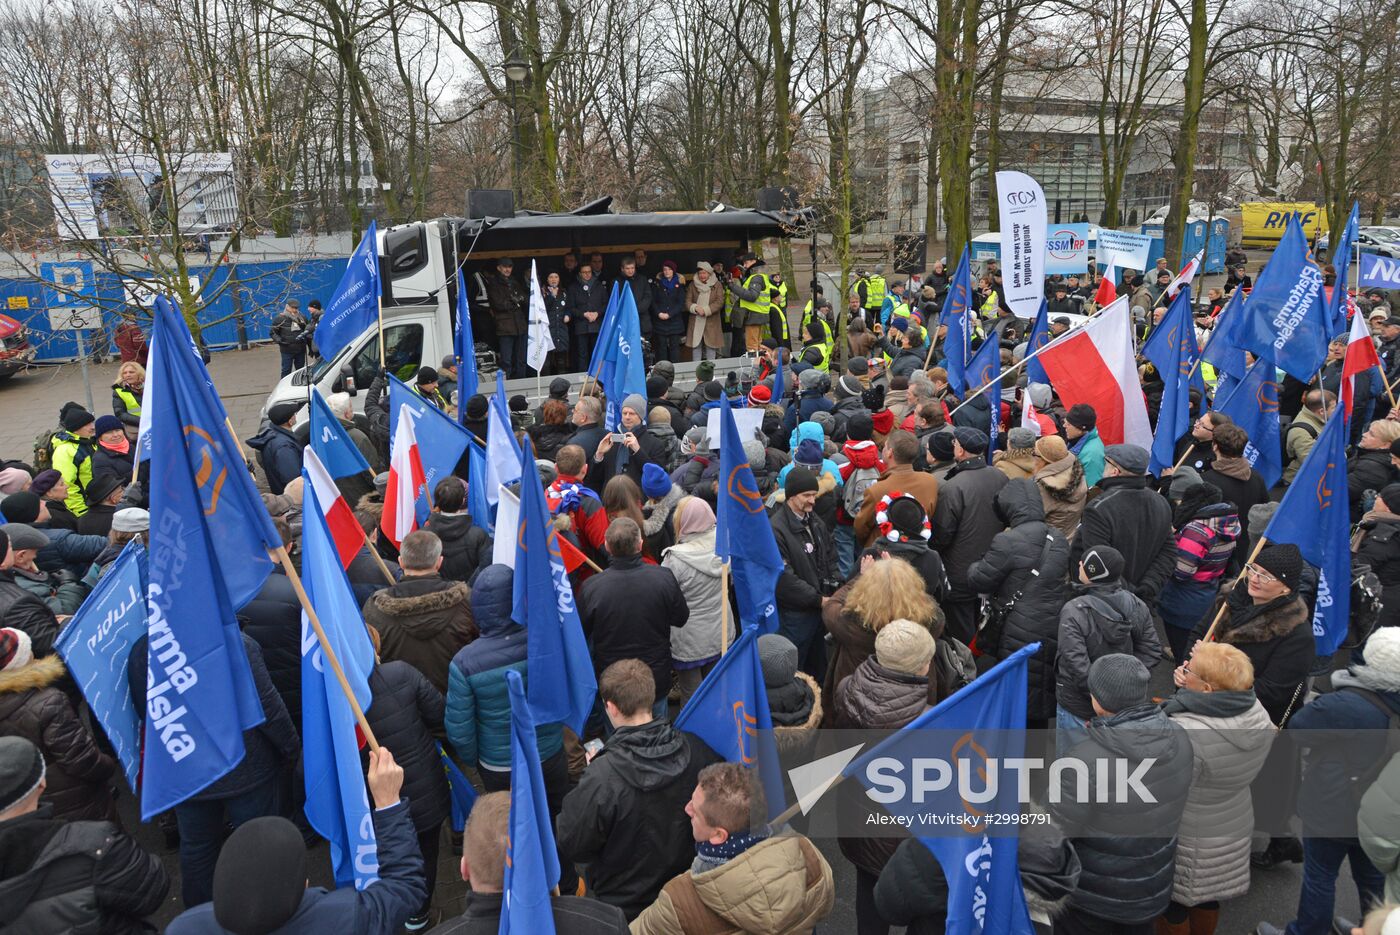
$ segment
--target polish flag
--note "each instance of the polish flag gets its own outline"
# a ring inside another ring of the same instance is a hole
[[[388,479],[384,497],[384,507],[381,523],[381,530],[396,548],[400,547],[403,538],[417,527],[416,502],[420,493],[426,486],[426,478],[414,430],[414,413],[407,403],[401,405],[392,446]]]
[[[1110,258],[1101,278],[1095,297],[1095,303],[1101,310],[1116,300],[1117,296],[1116,289],[1114,282],[1115,268]]]
[[[1185,265],[1168,285],[1164,293],[1168,299],[1174,298],[1179,290],[1195,278],[1200,268],[1203,258],[1203,250],[1199,252]]]
[[[1022,396],[1022,408],[1020,426],[1033,432],[1038,438],[1041,434],[1041,427],[1035,407],[1031,402],[1029,392],[1023,391]]]
[[[351,508],[345,500],[311,445],[304,450],[304,470],[307,482],[305,488],[314,498],[315,506],[324,518],[343,568],[347,569],[365,542],[365,535]]]
[[[1044,346],[1037,356],[1066,408],[1084,402],[1095,409],[1099,436],[1104,444],[1132,443],[1149,449],[1153,436],[1136,366],[1131,315],[1127,295],[1117,299],[1081,325]]]
[[[1351,418],[1355,377],[1366,372],[1372,368],[1380,368],[1381,364],[1366,321],[1359,315],[1353,315],[1342,370],[1341,394],[1347,418]]]

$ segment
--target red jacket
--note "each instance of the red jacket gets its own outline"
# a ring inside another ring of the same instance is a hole
[[[599,499],[588,493],[580,493],[578,505],[567,512],[571,522],[571,537],[585,554],[595,562],[606,567],[605,534],[610,521]],[[546,491],[547,502],[552,514],[558,515],[564,493],[563,488],[572,484],[584,486],[579,478],[560,474]],[[581,575],[586,576],[591,570],[586,565],[579,569]]]
[[[848,460],[838,468],[844,484],[849,479],[856,468],[876,468],[882,475],[887,469],[881,457],[881,449],[872,441],[865,441],[847,441],[843,447],[842,453]],[[853,525],[854,517],[847,515],[843,507],[838,505],[837,522],[842,525]]]

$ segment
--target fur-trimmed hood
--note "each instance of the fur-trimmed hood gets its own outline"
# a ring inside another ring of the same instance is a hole
[[[17,693],[49,687],[63,677],[67,670],[61,658],[57,655],[50,655],[35,659],[28,664],[19,668],[0,671],[0,694]]]
[[[435,577],[409,578],[392,588],[376,592],[370,599],[373,607],[385,616],[405,618],[442,612],[460,604],[469,604],[469,588],[465,583],[448,581]],[[405,594],[404,591],[422,591],[430,582],[440,585],[423,593]]]
[[[813,697],[812,709],[805,723],[786,726],[774,726],[774,739],[780,753],[789,752],[803,744],[811,731],[820,726],[823,717],[822,694],[819,684],[807,673],[798,671],[795,676],[811,690]]]
[[[1065,458],[1047,465],[1034,473],[1033,478],[1042,488],[1046,490],[1051,498],[1063,502],[1072,502],[1076,499],[1080,485],[1085,479],[1083,467],[1077,457],[1071,454]]]
[[[1221,630],[1221,641],[1233,644],[1267,642],[1285,637],[1299,626],[1310,626],[1310,618],[1304,602],[1295,592],[1263,605],[1253,605],[1246,590],[1236,597],[1234,583],[1223,585],[1220,592],[1229,605],[1229,615]]]
[[[642,531],[644,536],[652,536],[662,531],[671,518],[677,505],[687,494],[679,485],[673,484],[671,488],[663,498],[650,506],[650,515],[644,519]]]
[[[836,490],[836,479],[829,473],[825,471],[818,474],[818,498]],[[785,490],[778,486],[770,499],[770,505],[775,506],[785,503]]]

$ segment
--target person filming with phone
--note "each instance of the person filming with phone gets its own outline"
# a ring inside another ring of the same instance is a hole
[[[626,475],[640,486],[643,468],[646,463],[658,463],[664,467],[665,445],[660,439],[645,431],[646,399],[639,394],[631,394],[624,399],[621,410],[620,431],[603,435],[592,459],[596,467],[589,475],[598,477],[598,489],[602,489],[607,481],[618,475]]]

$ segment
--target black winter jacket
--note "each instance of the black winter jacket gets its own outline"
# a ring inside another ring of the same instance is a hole
[[[1005,473],[990,468],[982,456],[976,455],[959,462],[950,472],[940,487],[932,521],[932,536],[930,543],[942,554],[953,594],[968,598],[972,593],[967,580],[968,571],[973,562],[985,555],[995,537],[1004,527],[995,510],[996,496],[1009,480]]]
[[[569,442],[576,430],[570,423],[554,425],[541,423],[530,427],[526,430],[532,441],[536,458],[550,460],[555,460],[559,449]]]
[[[276,426],[267,426],[256,435],[246,440],[248,446],[258,452],[260,462],[267,477],[269,489],[273,494],[282,494],[289,483],[302,473],[302,450],[291,430]]]
[[[821,608],[821,598],[834,592],[839,584],[831,532],[812,511],[803,522],[785,503],[775,509],[770,519],[775,538],[784,566],[776,585],[775,594],[778,610],[817,613]]]
[[[401,796],[407,799],[415,829],[420,833],[439,826],[450,814],[450,793],[435,737],[442,734],[445,703],[443,697],[417,669],[405,662],[394,661],[378,663],[368,679],[373,699],[366,718],[379,743],[393,752],[395,760],[405,771]]]
[[[652,323],[653,293],[651,283],[638,272],[629,278],[620,275],[616,281],[621,295],[621,290],[630,287],[632,291],[638,314],[640,330],[644,336],[651,334],[653,327]]]
[[[651,312],[653,323],[653,331],[658,335],[671,335],[684,334],[686,324],[688,319],[685,306],[686,286],[680,282],[679,275],[671,281],[676,285],[668,290],[659,278],[652,287],[653,301]],[[669,316],[665,321],[659,317],[663,313]]]
[[[37,657],[49,655],[53,652],[53,644],[59,632],[59,625],[53,612],[41,599],[17,584],[12,570],[0,571],[0,626],[22,630],[31,637],[33,655]]]
[[[1213,636],[1216,640],[1235,646],[1249,657],[1254,669],[1254,691],[1276,725],[1280,724],[1300,684],[1305,682],[1314,662],[1316,650],[1308,608],[1298,594],[1289,594],[1263,605],[1255,605],[1246,587],[1234,587],[1228,583],[1223,586],[1211,611],[1205,615],[1192,633],[1193,642],[1203,638],[1223,602],[1227,608]]]
[[[1374,514],[1363,519],[1358,528],[1361,536],[1359,545],[1354,547],[1354,557],[1357,562],[1367,564],[1377,576],[1382,587],[1382,607],[1377,626],[1392,626],[1400,624],[1400,516]]]
[[[664,720],[654,720],[643,726],[618,728],[583,773],[577,786],[565,797],[556,821],[557,843],[562,856],[576,864],[589,864],[586,877],[593,896],[622,910],[630,921],[654,901],[662,886],[674,876],[689,869],[695,855],[690,823],[685,811],[701,769],[722,759],[700,739],[677,730]]]
[[[609,295],[595,274],[594,278],[587,283],[577,281],[569,286],[567,299],[570,312],[572,330],[575,335],[597,335],[600,331]],[[593,312],[598,315],[591,323],[584,315],[588,312]]]
[[[1176,555],[1176,542],[1172,524],[1172,512],[1166,498],[1147,486],[1147,476],[1102,477],[1098,486],[1103,493],[1087,504],[1071,546],[1070,567],[1075,570],[1086,551],[1096,545],[1108,545],[1122,553],[1125,561],[1122,578],[1126,585],[1149,605],[1153,605],[1174,566]]]
[[[607,569],[590,577],[578,592],[577,604],[581,623],[591,642],[595,672],[599,674],[609,665],[622,659],[639,659],[651,668],[660,698],[671,688],[670,629],[685,626],[689,618],[689,609],[683,593],[670,569],[643,562],[639,556],[613,556]]]
[[[1102,919],[1129,924],[1150,921],[1166,909],[1172,895],[1177,833],[1193,774],[1193,750],[1185,730],[1167,717],[1156,704],[1148,703],[1093,720],[1087,727],[1088,737],[1072,748],[1069,755],[1088,764],[1088,797],[1078,796],[1076,770],[1065,770],[1061,775],[1062,801],[1050,805],[1051,812],[1073,843],[1082,865],[1078,888],[1069,902],[1072,907]],[[1113,760],[1127,760],[1128,773],[1149,756],[1156,760],[1139,778],[1154,802],[1142,802],[1132,793],[1117,802],[1114,789],[1098,789],[1096,762],[1108,760],[1110,778],[1117,773]],[[1134,837],[1147,829],[1157,836]]]
[[[1032,480],[1020,479],[1008,482],[996,496],[996,513],[1010,527],[995,537],[985,556],[968,569],[969,586],[987,597],[1003,613],[1000,632],[985,627],[977,637],[978,650],[1000,661],[1030,643],[1041,642],[1041,650],[1028,660],[1027,717],[1045,719],[1055,716],[1055,662],[1057,653],[1060,612],[1066,600],[1069,545],[1060,532],[1045,523],[1040,491]]]
[[[1119,653],[1133,655],[1150,669],[1161,659],[1161,643],[1147,605],[1117,580],[1111,582],[1073,586],[1070,600],[1064,604],[1059,617],[1058,655],[1056,661],[1056,699],[1058,704],[1080,719],[1087,720],[1094,715],[1087,684],[1088,672],[1093,662],[1105,655]]]
[[[1380,450],[1360,449],[1349,460],[1347,466],[1348,495],[1351,521],[1357,523],[1367,509],[1367,501],[1374,499],[1375,494],[1397,479],[1397,470],[1392,466],[1389,448]]]
[[[290,581],[279,569],[270,574],[257,595],[237,612],[242,631],[254,640],[260,648],[268,674],[299,734],[302,718],[301,695],[301,639],[302,633],[301,606]]]
[[[493,541],[484,528],[475,524],[472,517],[466,513],[448,514],[435,512],[430,515],[425,528],[437,534],[442,542],[443,561],[439,571],[443,578],[469,584],[478,569],[490,564],[492,559]]]

